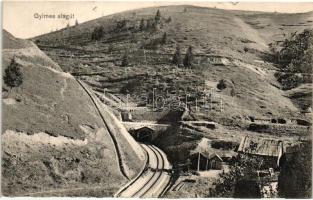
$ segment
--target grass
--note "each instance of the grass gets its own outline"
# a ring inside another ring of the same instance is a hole
[[[235,11],[189,6],[168,6],[157,8],[147,8],[103,17],[72,27],[33,38],[42,50],[46,52],[65,71],[71,72],[86,82],[96,91],[103,91],[104,88],[111,93],[123,98],[129,93],[131,102],[137,96],[145,96],[150,100],[153,92],[165,99],[173,98],[184,106],[187,102],[190,111],[189,116],[191,120],[203,120],[217,122],[219,128],[215,130],[200,128],[196,131],[185,129],[170,130],[156,139],[156,143],[165,151],[173,162],[178,160],[184,162],[199,140],[204,137],[214,140],[231,141],[238,143],[244,135],[251,135],[257,137],[265,137],[278,138],[284,140],[295,140],[296,135],[277,134],[273,131],[268,133],[247,131],[250,117],[271,119],[280,117],[285,119],[300,118],[311,118],[311,116],[303,116],[299,111],[298,100],[307,105],[308,101],[297,97],[291,100],[286,92],[281,90],[281,86],[274,77],[277,68],[269,59],[272,48],[278,48],[282,40],[295,31],[300,31],[312,25],[312,13],[296,14],[287,14]],[[171,59],[178,45],[183,57],[188,47],[192,45],[195,62],[191,70],[171,65]],[[141,19],[153,19],[158,8],[162,14],[161,25],[159,31],[139,31],[137,27]],[[97,25],[103,25],[105,32],[104,37],[98,41],[91,40],[91,32]],[[217,83],[222,79],[231,84],[222,90],[218,90],[215,85],[205,83]],[[216,65],[207,59],[212,58],[224,58],[229,62],[225,65]],[[127,18],[128,30],[115,30],[116,24]],[[128,67],[121,67],[121,58],[126,52],[130,63]],[[160,39],[165,32],[167,36],[167,44],[154,45],[154,42]],[[210,109],[205,109],[208,98],[214,96],[212,105]],[[301,93],[311,93],[310,87],[303,87]],[[145,120],[147,115],[139,114],[135,120]],[[185,192],[177,195],[194,195],[187,188]],[[169,16],[173,20],[169,23],[165,21]],[[196,192],[202,192],[207,189],[203,188]],[[213,96],[209,93],[213,89]],[[183,11],[187,7],[187,12]],[[131,14],[136,11],[136,15]]]
[[[191,99],[195,99],[201,91],[212,89],[205,87],[205,80],[217,82],[223,79],[234,82],[236,94],[233,98],[228,90],[222,91],[220,94],[224,102],[224,113],[211,112],[218,119],[227,112],[228,121],[232,118],[244,118],[249,114],[259,117],[271,112],[273,116],[286,115],[293,118],[297,109],[289,99],[275,86],[279,86],[273,75],[276,69],[270,62],[256,62],[264,59],[264,54],[270,53],[267,45],[283,38],[275,35],[285,32],[289,33],[293,32],[293,27],[289,27],[285,30],[276,29],[283,21],[285,17],[289,18],[293,23],[305,21],[311,18],[309,14],[281,14],[233,11],[187,6],[187,12],[182,12],[186,6],[159,7],[162,16],[160,31],[139,31],[137,27],[141,19],[152,19],[158,8],[150,8],[135,10],[136,16],[130,12],[126,12],[104,17],[81,24],[77,26],[40,36],[32,40],[40,41],[38,45],[65,70],[77,74],[104,71],[102,74],[90,76],[81,76],[98,91],[105,88],[116,94],[124,94],[128,93],[132,96],[149,95],[155,87],[160,95],[166,96],[169,92],[181,97],[183,102],[187,92],[192,95]],[[193,52],[197,63],[189,74],[186,69],[177,69],[170,63],[172,55],[175,51],[176,45],[180,45],[183,57],[189,45],[193,46]],[[231,62],[226,66],[215,66],[203,58],[215,55],[227,58]],[[104,37],[98,41],[91,41],[91,30],[97,25],[103,25],[105,32]],[[167,43],[155,49],[142,49],[146,45],[161,38],[164,32],[167,33]],[[130,67],[119,67],[120,60],[126,51],[129,56]],[[128,30],[115,30],[116,25],[123,18],[127,19]],[[169,16],[173,19],[170,23],[166,21]],[[261,29],[254,26],[265,26]],[[113,51],[108,51],[113,45]],[[245,54],[244,48],[249,49]],[[75,55],[69,58],[64,56]],[[265,74],[260,78],[260,73]],[[223,123],[222,119],[217,121]]]
[[[114,147],[108,132],[91,99],[70,74],[62,72],[61,68],[29,41],[19,40],[4,31],[5,46],[3,52],[3,71],[8,65],[14,55],[18,63],[22,65],[23,81],[21,87],[9,89],[4,83],[3,88],[2,149],[2,194],[6,196],[19,196],[38,192],[71,188],[87,188],[75,193],[68,190],[57,195],[64,196],[68,195],[73,196],[77,195],[112,196],[126,180],[119,170]],[[128,155],[125,159],[131,167],[132,173],[136,173],[141,164],[136,160],[136,156],[129,145],[125,145],[122,150]],[[92,191],[88,188],[92,186],[98,187],[98,190]],[[43,196],[51,194],[43,192]]]

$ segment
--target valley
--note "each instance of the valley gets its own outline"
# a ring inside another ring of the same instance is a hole
[[[303,180],[310,177],[312,117],[312,73],[294,73],[303,79],[292,88],[285,89],[287,84],[279,79],[277,74],[287,73],[281,65],[280,50],[284,48],[284,41],[292,40],[302,33],[309,34],[308,49],[312,48],[313,12],[291,14],[228,10],[182,5],[145,8],[118,13],[71,26],[26,40],[19,41],[7,32],[4,42],[4,65],[8,67],[14,58],[21,65],[26,78],[20,88],[4,87],[3,102],[5,116],[3,134],[4,167],[6,174],[2,182],[3,194],[10,196],[89,196],[190,198],[195,197],[235,197],[239,198],[274,197],[285,197],[288,186],[283,183],[289,178],[286,173],[292,173],[295,180]],[[298,185],[297,192],[291,197],[308,197],[309,181]],[[307,171],[306,178],[302,178],[299,171]],[[32,183],[22,183],[31,176]],[[28,152],[35,152],[36,156],[30,157]],[[301,163],[297,169],[289,167]],[[27,169],[37,169],[30,174]],[[40,180],[41,175],[48,180]],[[24,43],[32,46],[23,47]]]

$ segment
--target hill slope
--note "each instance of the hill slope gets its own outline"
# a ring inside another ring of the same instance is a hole
[[[119,189],[120,185],[128,181],[121,173],[115,147],[106,125],[102,120],[93,102],[84,90],[77,82],[73,76],[62,71],[60,67],[42,52],[32,42],[14,38],[10,33],[3,31],[4,48],[3,53],[3,72],[14,57],[16,61],[20,66],[24,78],[22,83],[19,87],[10,89],[4,82],[3,84],[2,153],[2,191],[4,195],[14,196],[23,195],[38,195],[42,196],[56,195],[60,196],[73,195],[82,196],[86,195],[97,196],[110,196]],[[129,156],[128,167],[133,177],[142,166],[143,162],[127,142],[120,139],[121,144]]]
[[[39,46],[43,50],[61,66],[63,70],[68,71],[84,79],[97,90],[101,91],[106,88],[113,93],[150,96],[154,87],[156,92],[164,97],[169,93],[177,96],[183,103],[187,92],[191,99],[200,98],[198,95],[214,88],[216,96],[221,97],[223,104],[223,112],[217,112],[219,105],[207,113],[201,113],[193,112],[195,118],[205,118],[209,115],[211,120],[226,124],[231,121],[246,120],[250,116],[258,118],[283,116],[288,118],[299,117],[298,108],[286,97],[279,84],[274,77],[277,68],[266,59],[270,53],[271,44],[283,39],[284,35],[293,33],[296,26],[298,31],[313,26],[311,13],[297,14],[285,14],[254,12],[234,11],[188,6],[168,6],[156,8],[148,8],[120,13],[104,17],[37,37],[33,39]],[[183,56],[189,46],[192,46],[195,63],[191,73],[183,68],[177,68],[171,64],[171,59],[178,45]],[[140,22],[142,18],[146,23],[153,22],[157,9],[161,11],[161,18],[158,26],[147,28],[140,31]],[[102,26],[104,31],[103,36],[100,40],[92,40],[92,32],[97,26]],[[224,78],[229,84],[228,89],[222,91],[216,90],[216,83]],[[125,53],[128,57],[128,68],[120,67],[122,58]],[[222,58],[228,62],[223,67],[213,62],[216,57],[217,61]],[[160,42],[166,32],[166,43]],[[195,101],[189,102],[192,109],[195,105]],[[289,18],[291,24],[286,24]]]

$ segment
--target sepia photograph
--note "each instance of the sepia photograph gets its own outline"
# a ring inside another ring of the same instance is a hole
[[[2,72],[1,197],[84,197],[150,198],[312,198],[312,116],[313,20],[313,2],[250,2],[166,1],[7,1],[2,2]]]

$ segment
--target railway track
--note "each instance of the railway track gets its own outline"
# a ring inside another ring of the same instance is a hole
[[[169,170],[171,170],[171,166],[164,152],[155,146],[151,145],[143,144],[141,145],[147,156],[147,160],[146,167],[136,178],[132,180],[115,195],[115,197],[141,197],[145,198],[158,197],[162,195],[167,187],[170,181],[170,177]],[[104,123],[107,127],[109,133],[114,144],[115,149],[118,163],[121,173],[129,180],[125,168],[123,160],[121,156],[120,147],[115,137],[99,109],[98,104],[93,96],[90,91],[86,88],[84,84],[78,80],[76,81],[80,84],[90,97],[94,103]]]
[[[119,168],[120,171],[125,178],[129,180],[129,178],[126,172],[124,164],[122,158],[119,145],[114,136],[104,117],[100,111],[97,103],[93,97],[91,93],[85,86],[82,82],[76,79],[77,81],[86,92],[91,99],[97,109],[97,110],[99,114],[102,119],[103,122],[107,129],[111,139],[112,139],[113,144],[115,149],[117,160]]]
[[[168,184],[170,179],[170,175],[167,171],[171,169],[171,166],[167,160],[166,156],[161,150],[154,146],[150,145],[142,144],[142,146],[146,153],[148,157],[148,164],[146,169],[134,180],[117,193],[114,197],[123,197],[152,198],[159,197],[164,191]]]

